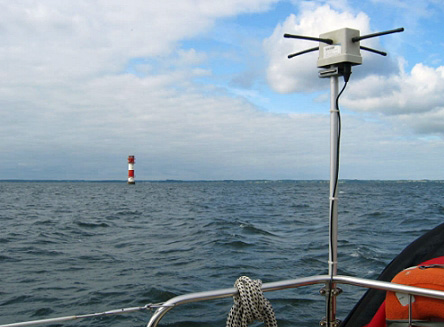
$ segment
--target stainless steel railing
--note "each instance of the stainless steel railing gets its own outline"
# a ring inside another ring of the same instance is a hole
[[[238,291],[235,287],[204,292],[186,294],[172,298],[163,303],[153,304],[148,304],[144,306],[120,309],[97,313],[53,318],[0,325],[0,327],[14,327],[31,326],[41,324],[50,324],[63,322],[80,319],[122,314],[153,309],[157,308],[146,327],[156,327],[163,317],[171,310],[178,306],[188,303],[204,301],[230,297],[236,295]],[[262,291],[267,292],[295,288],[318,284],[325,284],[327,288],[329,284],[345,284],[360,287],[407,294],[410,298],[409,311],[411,313],[411,304],[412,296],[416,295],[444,300],[444,291],[414,287],[387,282],[366,279],[341,275],[329,276],[331,275],[318,275],[289,280],[268,283],[262,284]],[[409,316],[409,326],[412,326],[411,314]]]
[[[439,291],[431,289],[420,288],[387,282],[366,279],[348,276],[338,275],[333,276],[333,280],[330,275],[318,275],[302,278],[268,283],[262,284],[262,291],[267,292],[293,288],[297,288],[317,284],[326,284],[330,283],[351,285],[359,287],[390,291],[412,295],[416,295],[444,300],[444,291]],[[188,294],[175,297],[167,301],[159,308],[155,312],[146,327],[156,327],[162,318],[173,308],[183,304],[218,299],[233,296],[237,294],[237,288],[227,288],[218,290]]]

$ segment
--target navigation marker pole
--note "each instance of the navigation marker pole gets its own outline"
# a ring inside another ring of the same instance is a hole
[[[131,156],[128,156],[128,184],[135,184],[134,171],[135,158],[133,155],[129,155]]]

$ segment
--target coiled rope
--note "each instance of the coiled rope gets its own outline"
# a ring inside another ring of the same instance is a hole
[[[251,280],[249,277],[243,276],[237,279],[234,285],[239,290],[239,295],[234,295],[234,303],[229,313],[227,320],[226,327],[247,327],[248,324],[256,320],[264,322],[267,327],[277,327],[277,323],[272,305],[264,296],[261,288],[262,284],[261,280]]]

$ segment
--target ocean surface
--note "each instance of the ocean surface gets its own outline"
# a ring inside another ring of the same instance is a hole
[[[328,181],[173,182],[139,182],[135,185],[118,182],[0,182],[0,324],[70,315],[91,313],[161,302],[177,295],[232,287],[236,279],[243,275],[269,282],[328,273]],[[444,182],[414,182],[346,181],[339,184],[339,228],[338,273],[367,278],[376,278],[386,265],[404,248],[423,233],[444,222]],[[318,292],[321,285],[265,293],[275,309],[279,326],[317,326],[324,315],[324,299]],[[232,299],[228,298],[176,307],[161,320],[160,326],[225,326],[226,317],[232,305]],[[57,326],[145,326],[152,313],[148,311],[116,316],[87,319],[61,324]],[[343,319],[365,291],[349,286],[338,298],[338,317]]]

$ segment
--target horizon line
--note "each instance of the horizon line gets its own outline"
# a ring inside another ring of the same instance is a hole
[[[146,179],[148,180],[136,180],[136,183],[146,183],[150,182],[153,183],[176,182],[329,182],[329,179],[198,179],[194,180],[180,179],[170,179],[152,180]],[[105,183],[109,182],[122,183],[127,183],[127,180],[107,179],[100,180],[78,179],[0,179],[0,182],[101,182]],[[349,179],[346,178],[338,180],[341,182],[365,182],[370,181],[391,182],[444,182],[444,180],[438,179]]]

